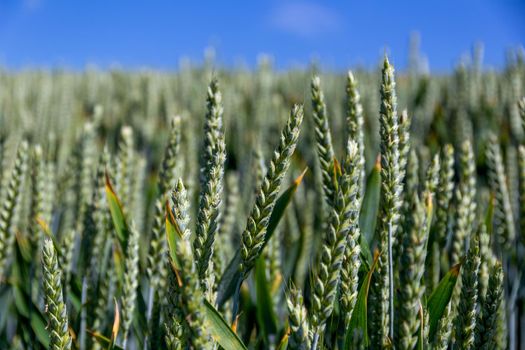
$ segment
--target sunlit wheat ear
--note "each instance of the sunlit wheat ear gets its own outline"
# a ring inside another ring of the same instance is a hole
[[[46,307],[46,311],[49,322],[49,326],[48,330],[50,337],[49,349],[60,350],[66,350],[71,348],[71,339],[68,327],[68,319],[66,307],[63,298],[63,294],[61,280],[61,272],[58,264],[57,255],[52,241],[46,238],[43,245],[42,256],[43,280],[43,285]]]
[[[187,323],[184,320],[184,311],[182,303],[182,291],[177,274],[172,270],[171,263],[167,261],[167,283],[168,289],[166,293],[167,302],[164,311],[164,325],[166,330],[165,335],[166,345],[171,349],[182,349],[186,344],[186,337],[189,331]],[[182,238],[187,242],[191,233],[188,227],[189,221],[189,204],[187,196],[187,192],[181,179],[178,179],[171,195],[171,200],[173,204],[172,211],[174,218],[179,226],[182,234]]]
[[[93,281],[98,280],[95,276],[99,273],[100,267],[100,262],[104,255],[105,248],[107,244],[107,238],[110,233],[110,220],[105,191],[105,174],[110,158],[108,151],[105,148],[99,157],[96,171],[94,175],[93,187],[91,197],[91,201],[86,211],[86,219],[89,218],[92,222],[94,233],[92,245],[91,258],[89,265],[89,269],[93,275]]]
[[[378,248],[381,253],[378,263],[378,270],[371,287],[371,300],[370,305],[374,305],[372,309],[370,322],[372,330],[370,336],[371,346],[378,348],[382,347],[387,341],[391,329],[390,316],[391,310],[389,297],[391,280],[390,276],[389,257],[392,250],[391,243],[394,239],[393,235],[397,230],[401,203],[398,199],[402,188],[401,177],[399,166],[399,128],[397,110],[397,99],[395,90],[394,71],[393,67],[385,56],[382,71],[380,117],[380,130],[381,172],[381,203],[377,229],[379,240]]]
[[[112,231],[112,224],[110,221],[105,191],[105,173],[109,165],[110,157],[106,147],[99,157],[97,168],[94,179],[94,183],[90,206],[88,206],[86,217],[92,219],[93,228],[95,231],[92,244],[91,258],[88,271],[91,273],[89,285],[90,297],[92,300],[92,307],[88,309],[89,322],[89,328],[100,330],[108,323],[107,316],[108,305],[111,305],[110,301],[113,287],[115,286],[116,282],[114,262],[110,253],[112,246],[112,242],[108,239]],[[94,347],[96,348],[97,344],[93,344]]]
[[[121,130],[118,145],[118,151],[116,161],[116,167],[115,182],[116,190],[118,194],[125,211],[131,210],[132,188],[132,181],[134,177],[135,162],[134,133],[131,126],[124,126]]]
[[[295,149],[299,135],[301,125],[303,118],[303,110],[302,106],[296,105],[292,109],[286,125],[281,134],[279,146],[274,152],[261,187],[257,193],[254,206],[247,221],[246,227],[241,236],[241,249],[240,249],[242,261],[241,270],[248,271],[253,267],[255,260],[260,254],[261,248],[265,239],[266,231],[271,213],[275,205],[282,181],[290,163],[290,159]]]
[[[435,154],[432,160],[430,165],[427,170],[424,187],[424,192],[428,193],[433,200],[434,200],[437,189],[439,182],[439,174],[441,165],[440,162],[439,154]]]
[[[207,103],[207,111],[204,126],[204,140],[200,174],[200,191],[195,238],[193,244],[198,274],[205,292],[211,291],[214,282],[209,279],[214,277],[210,267],[216,233],[219,229],[220,224],[221,204],[223,193],[224,164],[226,155],[225,150],[224,130],[222,117],[223,113],[222,97],[217,80],[213,79],[208,88]]]
[[[498,309],[497,316],[497,322],[495,334],[495,338],[494,340],[496,344],[496,349],[507,349],[508,340],[507,311],[507,300],[504,298],[502,298]]]
[[[474,220],[476,212],[476,174],[474,156],[470,142],[466,141],[462,144],[459,157],[460,161],[460,181],[455,190],[454,194],[454,198],[456,210],[455,217],[455,224],[453,230],[450,257],[450,264],[454,265],[460,262],[461,257],[465,254],[466,240],[469,239],[473,231]]]
[[[404,182],[407,191],[399,191],[398,203],[400,201],[400,225],[398,225],[397,230],[393,232],[392,251],[394,266],[397,266],[402,245],[397,238],[401,231],[405,230],[404,225],[405,218],[411,216],[408,212],[412,205],[411,201],[414,196],[419,190],[419,163],[418,156],[411,144],[410,139],[410,130],[411,120],[405,108],[398,117],[398,140],[399,158],[398,162],[399,166],[399,181],[402,187]],[[409,165],[409,163],[416,164],[416,166]],[[397,279],[397,274],[393,277]]]
[[[125,264],[124,281],[122,289],[122,299],[121,303],[122,315],[122,331],[123,347],[125,348],[133,319],[137,300],[137,289],[139,282],[139,234],[133,224],[130,226],[130,234],[125,257]]]
[[[497,349],[496,338],[498,311],[502,302],[503,294],[503,280],[504,276],[502,266],[500,262],[497,262],[491,266],[486,297],[481,305],[480,312],[476,326],[476,342],[475,348],[484,350]]]
[[[361,187],[361,197],[365,189],[365,183],[366,179],[365,172],[365,158],[364,153],[365,149],[364,136],[364,123],[363,108],[360,99],[360,94],[357,86],[357,82],[352,71],[348,71],[346,82],[346,119],[347,135],[349,140],[354,140],[358,144],[360,155],[360,159],[362,171],[360,189]]]
[[[222,244],[223,253],[230,257],[233,250],[231,246],[234,235],[238,233],[238,212],[240,208],[240,196],[241,196],[239,188],[239,174],[235,173],[228,173],[226,177],[226,196],[224,204],[224,215],[222,216],[222,220],[220,228],[220,237]]]
[[[170,260],[169,270],[170,282],[168,298],[169,302],[168,309],[168,316],[166,320],[166,325],[170,330],[168,334],[172,341],[178,338],[177,342],[182,341],[179,336],[181,333],[181,325],[184,327],[186,346],[207,349],[211,347],[212,341],[205,323],[204,306],[202,302],[204,296],[197,271],[190,241],[190,232],[188,226],[189,222],[187,193],[181,180],[179,180],[173,192],[172,197],[173,204],[172,213],[182,234],[181,239],[177,241],[176,253],[180,266],[180,270],[176,271],[173,262]]]
[[[518,109],[520,114],[521,122],[522,129],[525,131],[525,97],[522,97],[518,102]]]
[[[6,156],[7,151],[6,150],[7,145],[6,139],[7,141],[7,138],[4,133],[0,133],[0,167],[3,169],[5,168]],[[0,173],[0,184],[3,184],[4,176],[4,170],[1,170]]]
[[[403,194],[400,199],[402,202],[402,212],[401,225],[404,227],[399,229],[400,232],[409,230],[408,225],[410,222],[412,206],[413,206],[412,200],[419,195],[420,182],[419,165],[419,158],[414,148],[410,149],[408,156],[407,169]],[[394,247],[397,259],[400,256],[402,248],[402,244],[396,244]]]
[[[150,287],[156,289],[159,285],[161,276],[159,269],[162,269],[161,265],[167,265],[158,263],[164,260],[166,247],[164,234],[163,230],[165,217],[164,210],[165,210],[164,206],[163,195],[159,198],[157,198],[154,204],[154,215],[151,230],[151,234],[147,259],[147,264],[146,273],[150,282]]]
[[[490,276],[490,272],[495,262],[495,256],[492,249],[491,238],[486,228],[486,224],[482,223],[478,231],[480,251],[480,266],[478,276],[478,295],[479,305],[483,305],[487,294]]]
[[[160,170],[159,173],[159,177],[158,186],[160,194],[164,194],[175,185],[177,162],[178,162],[177,157],[179,153],[181,137],[181,116],[176,116],[171,118],[170,119],[170,129],[168,143],[165,148]]]
[[[461,145],[459,154],[460,166],[460,186],[463,194],[467,199],[465,203],[467,203],[467,215],[466,219],[470,230],[469,233],[473,230],[472,226],[475,220],[477,204],[477,180],[476,163],[472,143],[468,141],[464,141]]]
[[[150,332],[153,334],[158,331],[158,325],[155,320],[150,320],[154,315],[154,311],[158,309],[159,316],[162,311],[160,309],[166,296],[166,288],[168,272],[168,262],[166,253],[166,243],[164,231],[165,210],[164,205],[166,198],[166,192],[175,185],[177,165],[182,161],[178,159],[179,153],[181,133],[181,119],[178,115],[170,119],[171,128],[167,145],[165,147],[157,184],[159,192],[155,201],[154,206],[153,222],[151,226],[150,237],[147,259],[146,274],[149,281],[149,289],[147,293],[147,319],[150,324]],[[158,339],[154,337],[148,337],[152,347]]]
[[[504,169],[499,141],[494,134],[489,139],[487,151],[487,161],[489,169],[489,178],[491,190],[495,196],[494,221],[494,230],[501,249],[507,250],[512,246],[515,238],[515,228],[513,211],[511,205],[506,174]]]
[[[185,349],[185,344],[186,340],[185,339],[184,328],[178,321],[174,320],[170,328],[166,327],[165,332],[165,338],[166,348],[170,350],[181,350]]]
[[[470,248],[467,254],[461,273],[461,291],[455,325],[455,345],[461,349],[474,349],[475,332],[478,308],[478,275],[480,263],[479,248],[479,236],[475,234],[470,244]]]
[[[76,214],[77,216],[76,229],[79,233],[83,231],[83,226],[85,222],[84,217],[86,209],[91,199],[93,183],[93,175],[97,160],[97,151],[95,142],[96,132],[94,125],[91,122],[84,125],[77,147],[78,159],[77,158],[78,166],[78,171],[79,177],[76,181],[77,201],[76,205],[78,208]]]
[[[320,77],[316,76],[312,78],[311,86],[312,102],[312,111],[315,128],[314,130],[315,134],[316,150],[320,166],[320,170],[322,175],[322,179],[323,193],[325,202],[328,206],[332,205],[333,198],[335,189],[333,181],[334,177],[334,158],[335,156],[332,143],[331,135],[324,97],[321,87]]]
[[[46,207],[45,199],[46,181],[47,179],[45,171],[45,167],[46,165],[44,161],[42,148],[39,144],[33,147],[30,164],[31,162],[31,201],[28,220],[29,226],[30,238],[34,246],[39,246],[42,234],[40,227],[38,224],[37,219],[45,220],[46,222],[50,222],[48,217],[44,218]]]
[[[439,281],[440,273],[440,267],[441,263],[439,241],[433,238],[432,243],[428,248],[427,269],[426,273],[427,277],[427,285],[431,290],[436,286]],[[438,189],[441,164],[440,163],[440,158],[439,154],[435,154],[427,171],[424,188],[424,192],[430,196],[434,208],[436,203],[435,199]]]
[[[421,180],[420,177],[420,163],[418,155],[415,149],[411,148],[408,155],[407,170],[405,175],[404,196],[403,194],[404,203],[409,203],[415,194],[418,194]]]
[[[21,201],[21,194],[23,190],[22,186],[27,172],[28,144],[26,141],[22,141],[18,147],[14,165],[7,183],[7,186],[0,211],[0,283],[5,278],[4,274],[6,271],[15,236],[16,225],[18,224]]]
[[[316,266],[313,279],[311,315],[310,322],[315,336],[319,336],[324,330],[326,323],[332,312],[335,299],[339,285],[343,261],[349,240],[353,245],[353,250],[358,242],[352,241],[359,235],[357,230],[359,212],[356,199],[359,195],[360,176],[361,172],[358,166],[359,160],[359,152],[357,143],[349,140],[348,153],[342,171],[342,175],[338,178],[336,191],[327,229],[324,236],[319,260]],[[354,279],[344,279],[349,284],[345,286],[351,288],[350,293],[357,288]],[[351,309],[354,296],[349,296],[347,306]],[[352,252],[349,258],[355,259]]]
[[[309,350],[310,346],[309,323],[308,325],[307,315],[302,294],[300,290],[296,289],[295,287],[291,287],[286,300],[288,311],[288,318],[290,330],[290,334],[288,342],[288,346],[292,349],[303,350]]]
[[[409,152],[411,148],[410,135],[411,120],[406,109],[404,109],[399,116],[399,127],[398,131],[399,137],[399,165],[400,181],[403,182],[405,177],[406,169],[408,160]]]
[[[518,160],[519,174],[518,172],[519,178],[519,196],[520,194],[519,203],[519,227],[521,232],[520,237],[521,242],[525,245],[525,229],[525,145],[520,145],[518,149]]]
[[[227,265],[228,261],[233,255],[234,241],[239,231],[239,211],[242,210],[241,201],[240,202],[241,196],[239,189],[239,174],[231,172],[226,175],[226,185],[225,198],[223,208],[223,214],[221,218],[221,222],[218,240],[213,253],[213,265],[216,276],[222,276],[223,272]]]
[[[77,234],[75,230],[71,229],[63,233],[60,244],[60,251],[63,253],[58,257],[60,267],[61,267],[63,278],[62,283],[65,293],[63,294],[67,295],[68,288],[71,277],[73,266],[73,260],[75,240]]]
[[[425,270],[425,261],[427,252],[428,228],[430,224],[432,209],[432,199],[430,191],[425,191],[423,200],[420,200],[416,194],[412,202],[410,225],[410,230],[401,234],[399,238],[403,247],[402,254],[400,258],[400,266],[404,266],[399,272],[398,317],[396,321],[397,330],[395,339],[400,349],[411,349],[415,348],[417,341],[417,332],[420,325],[420,321],[418,315],[420,311],[420,304],[425,292],[425,287],[423,279],[423,275]]]
[[[452,328],[453,324],[453,319],[451,315],[451,311],[452,305],[449,303],[445,308],[443,315],[438,324],[435,337],[433,341],[433,349],[447,350],[451,341]]]
[[[349,161],[353,156],[356,146],[358,149],[355,165],[357,174],[359,181],[353,184],[357,187],[356,199],[358,199],[354,205],[354,210],[350,218],[350,225],[346,241],[346,246],[341,269],[341,309],[344,315],[344,324],[348,326],[354,309],[357,297],[359,277],[358,275],[361,264],[360,254],[361,254],[360,238],[361,234],[358,221],[358,214],[361,209],[361,197],[362,191],[360,187],[363,183],[360,178],[363,174],[361,166],[364,166],[364,162],[361,161],[362,153],[359,149],[359,143],[349,140],[347,147],[347,162],[344,171],[348,171],[347,167],[351,164]],[[355,177],[352,181],[357,181]]]
[[[436,200],[435,224],[436,240],[441,247],[444,246],[446,237],[450,214],[450,206],[454,188],[454,148],[450,145],[445,145],[442,149],[440,162],[441,164],[435,198]]]

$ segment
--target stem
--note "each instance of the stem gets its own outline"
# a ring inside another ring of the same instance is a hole
[[[31,302],[33,297],[33,286],[34,272],[34,268],[35,267],[31,266],[29,272],[29,304],[28,302],[29,308],[29,319],[32,319],[33,307],[33,303]],[[29,348],[31,350],[34,348],[32,343],[31,345],[30,343]]]
[[[152,286],[150,285],[148,293],[148,300],[147,309],[146,320],[146,324],[149,325],[151,318],[153,308],[154,296],[154,291]],[[151,329],[148,329],[144,337],[144,345],[142,349],[147,350],[148,346],[148,337],[150,330]]]
[[[316,330],[316,333],[314,335],[311,348],[310,350],[316,350],[318,344],[319,338],[319,334]]]
[[[80,350],[85,350],[86,348],[86,325],[87,319],[86,310],[87,290],[88,286],[86,277],[84,277],[82,281],[81,304],[81,313],[80,332],[79,330],[80,336],[80,347],[79,345]]]
[[[389,223],[388,234],[388,248],[389,280],[389,315],[390,313],[389,322],[389,334],[390,340],[393,344],[394,336],[394,294],[393,271],[392,247],[392,228],[391,223]]]
[[[521,279],[521,274],[522,273],[518,272],[515,277],[509,296],[508,314],[509,320],[509,349],[513,350],[517,348],[516,333],[517,329],[517,323],[516,302],[518,297],[518,293]]]
[[[241,286],[244,279],[244,275],[239,280],[236,286],[235,291],[233,296],[232,315],[232,325],[234,324],[236,320],[239,307],[240,291]]]

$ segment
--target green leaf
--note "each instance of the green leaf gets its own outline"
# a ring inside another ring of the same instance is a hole
[[[32,312],[30,316],[30,323],[31,327],[39,342],[45,347],[49,347],[49,335],[47,329],[47,324],[40,312]]]
[[[222,306],[233,294],[237,286],[241,282],[243,277],[239,267],[242,261],[239,250],[237,250],[234,256],[228,265],[223,274],[219,283],[218,292],[217,305]]]
[[[18,230],[15,234],[15,238],[21,255],[23,259],[26,263],[29,263],[34,259],[31,243],[27,237],[28,236],[23,234],[19,231]]]
[[[242,283],[243,277],[246,277],[248,270],[244,275],[238,270],[241,262],[240,251],[238,248],[236,253],[228,265],[220,280],[218,290],[217,304],[221,306],[232,296],[235,291],[236,287]],[[286,208],[291,201],[307,170],[307,167],[282,194],[278,198],[270,217],[264,241],[261,248],[261,253],[266,244],[273,234],[284,214]]]
[[[266,277],[266,265],[264,257],[262,256],[257,259],[255,269],[256,298],[257,302],[256,307],[256,314],[257,320],[267,344],[269,344],[269,335],[277,333],[277,320],[274,311],[274,305],[270,290],[270,283]]]
[[[367,245],[363,244],[365,240],[361,239],[361,247],[369,247],[373,241],[378,212],[379,208],[380,196],[381,174],[380,176],[381,168],[380,157],[378,156],[375,164],[368,176],[366,185],[366,189],[363,200],[360,213],[359,222],[360,228],[362,233],[362,237],[366,239]],[[367,259],[371,262],[372,261],[371,257],[370,248],[367,253],[363,250]]]
[[[179,226],[174,217],[170,206],[168,201],[166,201],[166,221],[165,225],[166,229],[166,237],[168,245],[169,254],[174,268],[178,271],[180,271],[180,263],[177,256],[177,243],[182,237],[182,233]]]
[[[35,305],[28,294],[16,284],[12,285],[14,298],[19,320],[29,322],[32,330],[39,342],[46,348],[49,346],[49,335],[46,329],[46,322],[37,305]]]
[[[204,298],[204,303],[206,315],[206,321],[208,324],[210,332],[213,338],[222,348],[230,350],[246,350],[247,348],[240,339],[231,328],[225,321],[218,311]]]
[[[369,245],[367,240],[363,235],[359,235],[359,242],[361,250],[360,256],[363,263],[367,270],[369,270],[373,260]]]
[[[112,186],[108,173],[106,171],[105,178],[105,185],[106,195],[112,219],[118,239],[123,251],[126,251],[127,243],[129,236],[129,228],[122,207],[121,203],[117,195]]]
[[[376,267],[379,256],[379,252],[376,251],[371,267],[366,276],[365,280],[361,284],[358,294],[355,307],[347,331],[346,329],[345,344],[345,349],[351,349],[353,337],[356,330],[361,330],[363,334],[363,341],[366,348],[368,345],[367,320],[367,303],[369,290],[373,273]]]
[[[263,245],[261,251],[272,236],[279,223],[283,216],[287,207],[291,201],[294,195],[302,181],[308,169],[306,167],[303,171],[293,182],[280,196],[277,200],[269,220],[268,226]]]
[[[429,314],[429,339],[433,340],[439,322],[449,302],[460,271],[460,264],[453,266],[446,274],[432,293],[428,301],[427,307]]]

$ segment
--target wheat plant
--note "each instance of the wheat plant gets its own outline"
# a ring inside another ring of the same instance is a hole
[[[278,350],[363,349],[516,349],[524,342],[525,190],[525,100],[524,96],[525,65],[522,53],[514,52],[505,67],[491,71],[466,63],[450,74],[434,75],[396,69],[388,56],[377,69],[326,72],[318,68],[277,71],[266,61],[255,71],[215,68],[208,60],[203,67],[186,66],[175,72],[141,71],[0,71],[0,349],[274,349]]]

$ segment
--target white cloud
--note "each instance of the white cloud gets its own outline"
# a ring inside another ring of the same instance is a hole
[[[286,3],[278,5],[271,13],[270,18],[270,24],[276,29],[299,36],[306,37],[311,37],[327,33],[332,33],[338,31],[341,26],[341,20],[338,14],[325,6],[313,3],[301,3]]]
[[[42,3],[42,0],[24,0],[23,5],[24,3],[24,8],[28,10],[29,11],[34,11],[41,7]]]

